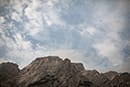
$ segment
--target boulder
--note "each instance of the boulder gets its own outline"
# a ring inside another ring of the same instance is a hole
[[[12,63],[8,62],[6,63],[4,63],[0,64],[0,87],[14,87],[16,84],[16,78],[18,75],[18,74],[20,71],[17,64]]]

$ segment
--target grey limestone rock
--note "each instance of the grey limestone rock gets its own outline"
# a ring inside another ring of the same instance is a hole
[[[114,71],[110,71],[105,73],[99,73],[98,71],[94,70],[85,70],[83,64],[81,63],[72,63],[68,58],[64,59],[64,60],[57,56],[49,56],[45,57],[41,57],[37,58],[28,65],[22,69],[21,70],[19,69],[17,64],[11,63],[4,63],[0,64],[0,87],[130,87],[130,74],[128,73],[118,73]]]

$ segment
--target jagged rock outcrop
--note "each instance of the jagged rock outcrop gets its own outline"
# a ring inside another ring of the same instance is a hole
[[[82,83],[82,78],[80,78],[80,72],[85,70],[82,64],[80,63],[70,63],[72,62],[68,59],[63,60],[56,56],[47,56],[49,57],[39,58],[38,58],[35,60],[21,71],[19,78],[18,84],[16,84],[20,87],[82,87],[80,86],[85,87],[92,87],[90,86],[94,83],[89,84],[89,86],[83,86],[86,85]]]
[[[110,80],[102,73],[97,72],[99,71],[93,70],[85,70],[87,71],[83,71],[82,74],[91,82],[95,84],[100,87],[102,87],[100,86],[104,84],[108,81]]]
[[[122,73],[117,75],[113,78],[113,79],[109,81],[105,84],[104,83],[102,87],[130,87],[130,74],[128,73]]]
[[[11,63],[7,62],[9,63],[4,63],[0,64],[0,87],[12,87],[16,85],[16,81],[15,78],[18,74],[20,70],[19,69],[17,64]]]
[[[79,86],[77,87],[100,87],[94,83],[88,79],[88,78],[84,72],[86,71],[81,71],[80,74],[80,79]]]
[[[41,57],[36,59],[31,63],[27,66],[21,70],[19,70],[18,65],[11,63],[4,63],[0,64],[0,87],[130,87],[130,74],[128,73],[118,73],[114,71],[110,71],[105,73],[99,73],[98,71],[94,70],[85,70],[82,64],[80,63],[73,63],[68,59],[62,59],[57,56],[48,56],[46,57]]]
[[[112,80],[114,78],[116,78],[114,77],[120,74],[114,71],[110,71],[103,74],[110,80]]]

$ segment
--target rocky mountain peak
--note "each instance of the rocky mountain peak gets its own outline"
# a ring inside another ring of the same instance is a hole
[[[118,73],[114,71],[110,71],[105,73],[100,73],[96,70],[85,70],[83,64],[81,63],[75,63],[71,62],[71,60],[67,58],[63,59],[57,56],[49,56],[45,57],[41,57],[37,58],[24,68],[21,70],[18,69],[18,65],[13,63],[6,63],[0,64],[0,87],[130,87],[130,74],[126,72],[127,73]]]
[[[37,82],[41,82],[40,83],[39,87],[40,86],[42,86],[46,84],[46,87],[75,87],[78,85],[79,79],[79,74],[80,70],[84,70],[84,68],[82,64],[78,63],[70,63],[72,62],[68,59],[67,58],[63,60],[57,56],[48,56],[46,57],[42,57],[38,58],[35,60],[30,64],[22,70],[21,70],[19,78],[18,85],[20,85],[20,87],[32,87],[34,86],[39,84],[39,83],[37,84]],[[75,83],[76,81],[76,85]],[[79,69],[80,68],[82,69]]]
[[[105,73],[104,72],[105,76],[107,76],[108,79],[111,80],[116,76],[120,74],[114,71],[109,71]]]

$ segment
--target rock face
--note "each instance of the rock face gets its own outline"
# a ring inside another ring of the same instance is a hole
[[[122,73],[120,74],[115,76],[115,78],[114,78],[106,83],[105,85],[104,83],[102,87],[130,87],[130,74],[128,73]]]
[[[112,80],[114,78],[116,78],[114,77],[120,74],[114,71],[110,71],[103,74],[110,80]]]
[[[57,56],[49,56],[47,57],[42,57],[38,58],[31,63],[27,66],[21,70],[19,70],[17,65],[12,63],[6,63],[0,64],[0,87],[130,87],[130,74],[128,73],[119,73],[112,71],[104,73],[99,73],[98,71],[94,70],[85,70],[82,64],[80,63],[72,63],[69,59],[65,59],[63,60]]]
[[[50,57],[39,58],[34,61],[29,65],[22,70],[20,74],[19,80],[17,85],[20,87],[78,87],[82,85],[82,87],[87,87],[83,85],[85,84],[80,82],[83,82],[81,78],[80,73],[82,71],[84,71],[84,68],[82,64],[80,63],[70,63],[72,62],[68,59],[63,60],[56,56],[48,56]],[[92,83],[91,82],[90,86],[86,86],[89,87],[90,87]]]
[[[97,85],[100,86],[104,84],[110,80],[102,73],[97,72],[99,71],[93,70],[86,70],[88,71],[83,71],[82,75],[83,73],[84,77],[85,75],[87,79],[88,78],[89,81],[92,82]]]
[[[9,63],[4,63],[0,64],[0,87],[11,87],[15,85],[16,83],[15,84],[15,79],[14,79],[18,74],[20,70],[19,69],[17,64],[10,63],[8,62]]]

